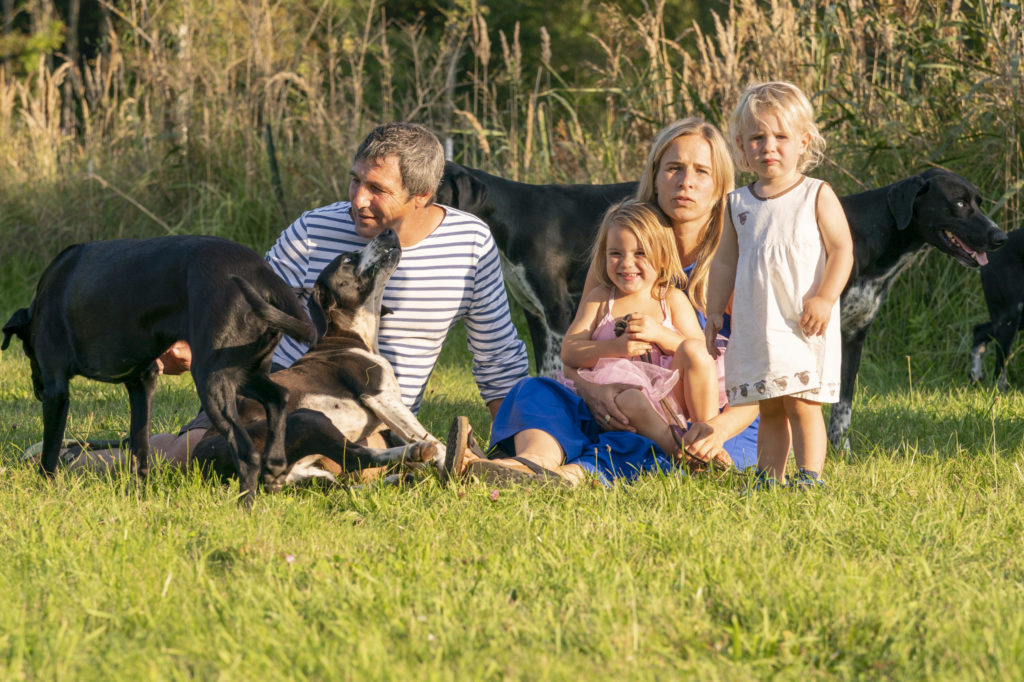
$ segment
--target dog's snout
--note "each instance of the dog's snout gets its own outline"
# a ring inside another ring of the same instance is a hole
[[[998,249],[1006,243],[1008,239],[1008,235],[993,224],[990,234],[989,241],[988,250],[993,251]]]

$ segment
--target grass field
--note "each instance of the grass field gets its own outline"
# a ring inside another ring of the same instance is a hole
[[[50,484],[18,460],[22,449],[41,437],[40,408],[31,396],[27,363],[19,350],[0,356],[0,544],[7,554],[0,564],[0,679],[629,679],[870,678],[1021,679],[1024,675],[1024,564],[1019,547],[1024,525],[1024,395],[954,385],[941,373],[911,380],[899,363],[868,362],[855,405],[852,460],[833,455],[826,467],[827,493],[742,495],[742,478],[686,480],[670,475],[612,488],[492,490],[479,483],[443,490],[432,476],[404,489],[298,490],[259,498],[251,515],[234,505],[236,489],[160,467],[143,491],[129,475],[61,474]],[[420,414],[430,430],[443,437],[452,414],[468,413],[482,434],[488,431],[487,413],[473,390],[463,343],[457,332],[446,348]],[[78,379],[73,385],[71,435],[118,436],[128,427],[123,389]],[[190,417],[197,404],[187,377],[164,379],[156,400],[155,429],[171,430]]]
[[[41,414],[20,347],[0,354],[0,680],[348,679],[1024,679],[1024,394],[966,386],[970,328],[986,316],[977,275],[932,252],[894,285],[869,336],[854,404],[851,459],[831,452],[822,494],[742,496],[745,480],[653,477],[615,488],[493,490],[478,484],[443,490],[432,476],[404,489],[296,490],[259,498],[249,515],[235,505],[236,489],[159,467],[144,490],[129,475],[61,474],[48,483],[19,459],[24,448],[42,438]],[[664,2],[579,4],[597,23],[572,25],[595,40],[592,59],[565,48],[560,25],[532,34],[520,0],[502,25],[493,2],[450,0],[429,3],[444,25],[378,0],[243,2],[236,0],[144,0],[99,4],[108,21],[93,55],[76,59],[53,15],[68,20],[79,3],[14,0],[3,11],[22,15],[0,40],[0,320],[26,304],[45,264],[71,242],[195,232],[225,236],[263,251],[301,211],[343,198],[351,153],[372,125],[390,119],[418,120],[452,141],[456,161],[527,182],[608,182],[635,179],[654,131],[675,118],[697,113],[723,126],[741,88],[755,79],[791,79],[811,94],[830,147],[828,162],[815,171],[844,194],[883,185],[936,165],[957,171],[980,187],[986,212],[1007,231],[1024,225],[1024,100],[1020,82],[1022,5],[998,0],[941,3],[778,0],[672,4],[702,8],[700,25],[671,19]],[[484,437],[490,421],[472,383],[464,340],[456,331],[434,374],[419,417],[442,438],[453,415],[466,413]],[[76,379],[68,435],[83,438],[120,437],[129,425],[124,389]],[[162,380],[155,404],[154,432],[174,430],[194,415],[198,403],[187,376]],[[1024,363],[1010,364],[1011,385],[1024,387]],[[50,46],[24,32],[53,26]]]

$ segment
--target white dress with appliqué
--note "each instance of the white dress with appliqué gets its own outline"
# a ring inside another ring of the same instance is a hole
[[[732,313],[732,335],[725,361],[726,393],[730,404],[744,404],[788,395],[818,402],[838,402],[841,360],[840,310],[838,300],[834,306],[824,335],[809,337],[802,332],[799,325],[804,298],[816,291],[824,275],[826,252],[817,224],[816,203],[823,181],[806,177],[782,194],[769,199],[759,198],[748,185],[729,194],[730,215],[738,237],[738,256]]]

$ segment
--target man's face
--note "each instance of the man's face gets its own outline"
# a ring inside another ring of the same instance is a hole
[[[369,239],[373,238],[389,227],[401,235],[401,225],[414,209],[414,197],[409,194],[402,181],[398,157],[393,155],[377,160],[356,160],[350,172],[349,197],[351,204],[350,213],[355,225],[357,234]]]

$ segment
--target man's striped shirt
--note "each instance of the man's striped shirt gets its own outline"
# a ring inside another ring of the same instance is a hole
[[[400,264],[384,290],[383,304],[395,312],[381,318],[378,340],[380,354],[393,365],[406,405],[416,412],[448,331],[460,319],[464,319],[473,360],[473,374],[484,402],[502,398],[518,380],[529,375],[527,352],[511,320],[497,248],[486,225],[472,215],[443,205],[446,215],[440,225],[424,240],[403,250]],[[292,287],[304,290],[302,296],[306,301],[320,273],[340,252],[359,251],[370,241],[356,233],[349,211],[350,203],[346,201],[308,211],[284,231],[266,257],[273,269]],[[285,336],[275,353],[273,361],[289,367],[307,348]]]

